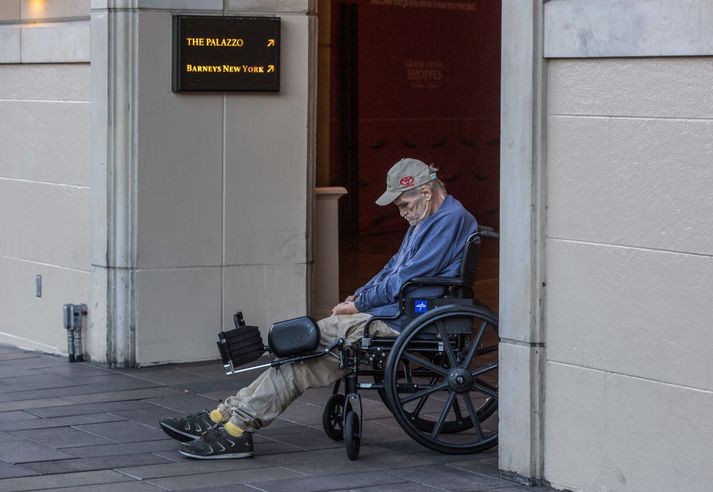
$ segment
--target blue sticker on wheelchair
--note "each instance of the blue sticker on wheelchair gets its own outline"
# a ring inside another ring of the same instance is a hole
[[[414,312],[417,313],[424,313],[428,311],[428,301],[426,300],[420,300],[418,299],[414,301]]]

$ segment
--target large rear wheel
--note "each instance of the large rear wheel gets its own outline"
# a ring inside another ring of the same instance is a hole
[[[413,438],[422,445],[441,452],[459,454],[480,452],[497,444],[498,421],[497,412],[498,386],[498,322],[496,313],[482,306],[453,305],[440,307],[416,319],[407,326],[395,342],[386,365],[385,386],[388,405],[400,426]]]

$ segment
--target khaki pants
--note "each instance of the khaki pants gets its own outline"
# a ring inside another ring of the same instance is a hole
[[[307,389],[325,386],[335,382],[350,371],[338,368],[338,359],[329,355],[325,356],[302,363],[289,364],[276,368],[269,368],[264,372],[249,386],[240,390],[235,396],[228,397],[218,408],[224,418],[246,430],[252,431],[268,425]],[[320,346],[325,347],[339,338],[344,338],[350,342],[360,339],[363,334],[366,321],[372,316],[364,313],[353,315],[332,316],[318,321],[321,334]],[[370,323],[370,334],[376,336],[397,336],[398,333],[382,321],[377,320]]]

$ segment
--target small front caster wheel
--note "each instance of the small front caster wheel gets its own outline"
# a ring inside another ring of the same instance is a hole
[[[344,405],[345,399],[344,395],[338,394],[333,394],[326,402],[323,409],[322,420],[323,429],[328,437],[336,441],[340,441],[344,438],[343,434],[344,412]]]
[[[350,460],[356,460],[359,454],[361,434],[360,431],[360,424],[358,415],[353,411],[349,411],[346,416],[344,427],[344,437],[347,454]]]

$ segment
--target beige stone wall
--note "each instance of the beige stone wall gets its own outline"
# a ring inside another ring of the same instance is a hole
[[[88,302],[91,228],[90,221],[90,76],[88,64],[0,64],[0,205],[0,342],[52,352],[66,352],[66,335],[62,320],[62,304]],[[35,275],[42,275],[43,297],[35,297]]]
[[[552,60],[548,62],[546,268],[546,333],[544,477],[556,486],[574,490],[608,491],[707,490],[713,477],[710,449],[713,433],[709,424],[713,419],[713,201],[713,57]]]
[[[90,6],[91,0],[3,0],[0,3],[0,21],[17,21],[54,20],[74,18],[88,18],[90,14]]]
[[[63,327],[62,305],[66,303],[88,303],[91,259],[91,191],[90,140],[91,106],[89,55],[89,28],[90,0],[5,0],[0,3],[0,310],[0,342],[49,352],[66,353],[66,332]],[[35,275],[42,276],[42,297],[36,297]]]

